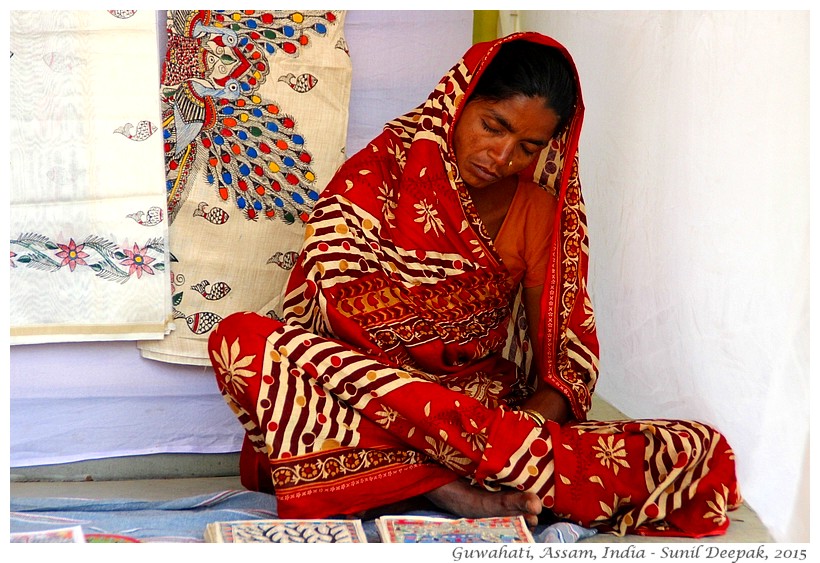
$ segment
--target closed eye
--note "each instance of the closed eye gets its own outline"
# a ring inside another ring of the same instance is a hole
[[[493,128],[488,125],[486,121],[482,120],[482,126],[484,130],[490,133],[497,134],[501,133],[502,131],[498,129]]]

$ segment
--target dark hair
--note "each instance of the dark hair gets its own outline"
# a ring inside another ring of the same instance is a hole
[[[481,75],[479,80],[472,93],[469,101],[478,98],[502,101],[521,94],[526,97],[542,97],[559,118],[556,134],[563,130],[573,112],[577,96],[575,74],[569,62],[557,48],[524,40],[513,40],[502,45],[493,59]]]

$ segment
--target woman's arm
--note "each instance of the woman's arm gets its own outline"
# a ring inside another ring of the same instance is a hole
[[[523,289],[523,301],[528,322],[530,340],[533,345],[535,368],[537,372],[535,393],[521,406],[523,408],[536,410],[549,420],[553,420],[561,424],[567,422],[571,417],[571,410],[568,400],[557,390],[544,381],[541,376],[543,361],[541,347],[533,344],[537,342],[537,334],[540,318],[540,304],[543,291],[543,285]]]

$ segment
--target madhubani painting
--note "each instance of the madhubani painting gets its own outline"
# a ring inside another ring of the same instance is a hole
[[[179,363],[208,364],[205,344],[209,333],[220,320],[233,312],[247,310],[278,317],[283,287],[301,244],[305,222],[323,187],[344,160],[351,73],[349,54],[343,31],[345,11],[184,10],[167,12],[167,44],[162,69],[160,91],[168,218],[170,222],[170,257],[171,297],[176,328],[163,342],[140,342],[145,357]]]

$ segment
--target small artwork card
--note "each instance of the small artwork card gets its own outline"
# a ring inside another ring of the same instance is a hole
[[[28,532],[10,533],[10,543],[86,543],[85,537],[81,526],[68,527],[41,531]]]
[[[360,520],[336,520],[330,519],[300,520],[274,519],[272,520],[253,520],[209,523],[206,527],[205,541],[211,543],[368,543]]]
[[[377,528],[383,543],[534,543],[523,516],[468,519],[454,519],[408,516],[388,516],[377,519]]]

